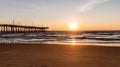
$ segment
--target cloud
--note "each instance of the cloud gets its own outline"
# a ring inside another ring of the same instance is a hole
[[[77,8],[77,11],[81,12],[85,12],[91,10],[98,5],[108,2],[110,0],[89,0],[84,4],[80,7],[82,8],[78,7],[80,8]]]

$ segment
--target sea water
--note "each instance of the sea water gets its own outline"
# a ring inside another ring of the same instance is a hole
[[[34,43],[43,43],[52,44],[71,45],[69,44],[74,45],[90,45],[105,46],[120,46],[120,31],[75,31],[77,32],[73,31],[49,31],[45,32],[40,32],[34,33],[36,32],[30,33],[24,33],[8,34],[10,33],[6,34],[0,34],[0,43],[31,43],[29,42]]]

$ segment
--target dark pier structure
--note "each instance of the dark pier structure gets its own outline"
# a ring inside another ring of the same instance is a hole
[[[50,29],[48,27],[44,27],[30,26],[26,26],[20,25],[6,24],[0,24],[0,32],[1,34],[10,33],[23,33],[36,32],[46,32],[46,29]]]

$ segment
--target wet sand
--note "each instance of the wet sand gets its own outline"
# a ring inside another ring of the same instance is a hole
[[[120,67],[120,47],[114,47],[96,46],[89,46],[71,45],[65,45],[41,44],[0,44],[0,67]]]

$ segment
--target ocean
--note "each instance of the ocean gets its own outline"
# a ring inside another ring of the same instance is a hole
[[[90,45],[105,46],[116,46],[120,47],[120,31],[49,31],[42,33],[43,32],[31,33],[24,33],[8,34],[1,34],[0,37],[0,43],[41,43],[54,44],[69,45],[67,44],[71,45],[69,44],[74,45]]]

